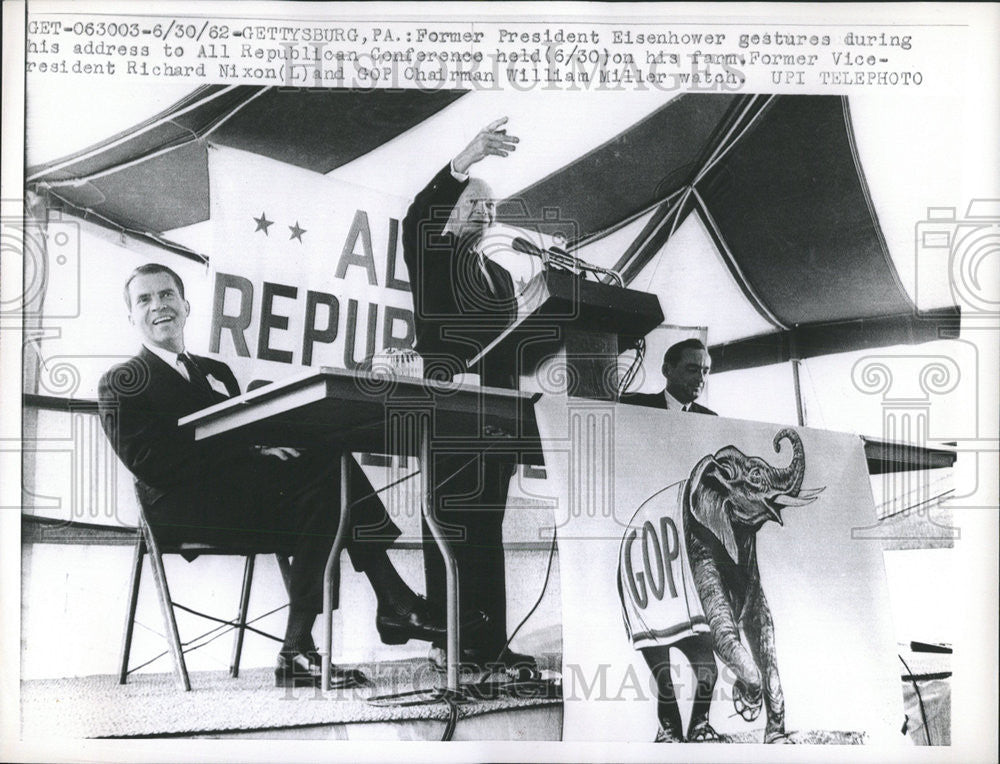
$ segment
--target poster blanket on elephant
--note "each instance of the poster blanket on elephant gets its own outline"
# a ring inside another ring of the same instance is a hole
[[[564,740],[651,742],[662,726],[662,692],[647,658],[663,647],[670,660],[668,669],[685,736],[695,707],[695,671],[678,641],[698,640],[714,653],[716,672],[710,703],[701,704],[711,727],[727,742],[901,742],[902,706],[882,552],[878,540],[855,539],[852,530],[871,527],[876,518],[862,442],[857,435],[683,413],[581,399],[543,396],[535,405],[555,506],[563,606]]]

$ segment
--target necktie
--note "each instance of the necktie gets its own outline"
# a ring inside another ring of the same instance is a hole
[[[486,284],[492,296],[499,297],[499,290],[495,279],[489,269],[489,262],[482,252],[477,251],[476,254],[480,269],[484,276]]]
[[[210,393],[214,392],[205,375],[190,357],[185,352],[178,354],[178,360],[184,367],[188,373],[189,378],[192,384],[203,391]]]

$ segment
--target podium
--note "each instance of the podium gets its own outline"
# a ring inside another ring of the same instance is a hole
[[[600,282],[585,280],[582,275],[566,270],[548,270],[537,274],[518,297],[516,318],[467,363],[471,368],[492,353],[502,353],[517,358],[520,389],[524,392],[558,394],[614,401],[618,384],[618,356],[627,349],[633,348],[653,329],[661,324],[664,318],[658,299],[653,294]]]

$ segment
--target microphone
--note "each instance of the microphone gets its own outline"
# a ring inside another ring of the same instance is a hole
[[[545,267],[569,271],[577,274],[589,272],[596,276],[607,275],[624,287],[624,280],[617,272],[588,263],[578,258],[560,247],[554,245],[543,249],[532,242],[522,237],[515,237],[511,243],[512,249],[520,253],[539,257]]]
[[[517,252],[534,256],[541,258],[545,266],[555,266],[572,269],[578,264],[577,258],[559,247],[553,246],[543,249],[532,242],[522,237],[515,237],[511,243],[512,248]]]
[[[515,237],[512,242],[512,247],[516,252],[544,258],[546,252],[528,240],[522,237]]]

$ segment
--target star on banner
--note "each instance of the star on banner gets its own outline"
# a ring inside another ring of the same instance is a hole
[[[298,222],[296,221],[294,226],[288,226],[291,233],[289,240],[293,239],[297,239],[302,244],[302,235],[308,230],[300,228]]]
[[[267,220],[265,212],[262,211],[260,218],[253,218],[257,225],[255,232],[262,231],[268,236],[268,227],[273,224],[273,221]]]

